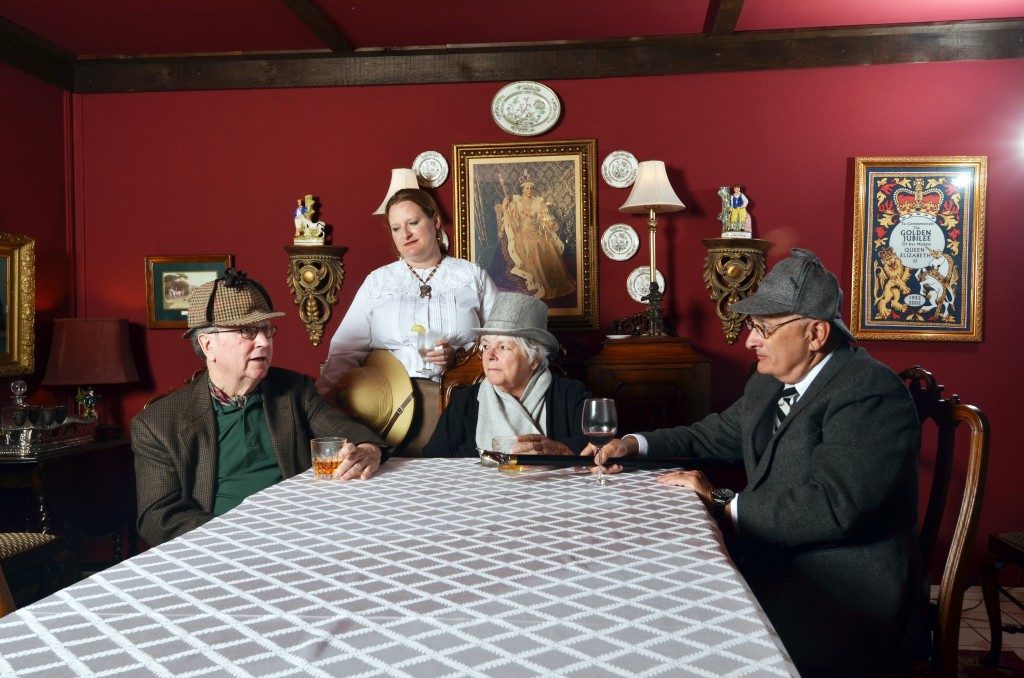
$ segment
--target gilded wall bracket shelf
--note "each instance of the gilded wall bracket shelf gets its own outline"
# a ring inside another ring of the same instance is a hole
[[[341,288],[344,277],[344,267],[342,259],[348,248],[343,246],[319,245],[294,245],[285,247],[290,259],[288,285],[293,294],[294,301],[298,307],[300,319],[306,326],[310,341],[313,346],[318,346],[323,336],[324,327],[331,317],[333,305],[337,303],[337,292]]]
[[[706,238],[702,241],[708,251],[704,261],[703,278],[711,299],[716,305],[717,314],[721,321],[726,340],[730,345],[737,341],[745,314],[731,313],[728,308],[734,303],[747,297],[756,290],[765,273],[765,253],[771,246],[771,242],[757,239],[723,238]]]

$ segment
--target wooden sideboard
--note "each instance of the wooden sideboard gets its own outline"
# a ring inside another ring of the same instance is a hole
[[[619,418],[619,433],[623,434],[670,426],[685,425],[700,420],[710,412],[710,359],[694,351],[687,339],[675,337],[630,337],[625,339],[606,339],[600,352],[585,362],[587,384],[594,396],[615,398]]]

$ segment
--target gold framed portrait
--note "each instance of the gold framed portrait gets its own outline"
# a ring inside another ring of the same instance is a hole
[[[453,146],[455,200],[454,255],[474,262],[486,270],[499,289],[524,293],[543,300],[549,309],[549,327],[556,329],[599,329],[596,241],[595,139],[577,139],[561,141],[460,144]]]

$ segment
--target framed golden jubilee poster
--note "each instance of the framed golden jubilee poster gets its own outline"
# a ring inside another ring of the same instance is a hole
[[[486,270],[500,290],[521,292],[543,300],[549,308],[549,327],[556,329],[599,329],[596,253],[596,220],[594,174],[596,143],[592,138],[578,140],[454,145],[455,199],[454,255],[474,262]]]
[[[851,331],[856,339],[981,342],[982,328],[987,160],[985,156],[945,156],[941,157],[859,157],[855,159],[852,280],[851,291]]]

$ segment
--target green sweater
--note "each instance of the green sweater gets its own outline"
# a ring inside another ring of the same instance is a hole
[[[244,406],[226,405],[213,401],[218,434],[219,452],[217,468],[216,496],[213,511],[214,515],[220,516],[241,503],[245,498],[282,480],[282,476],[270,438],[263,408],[263,398],[261,393],[257,392],[249,396]]]

